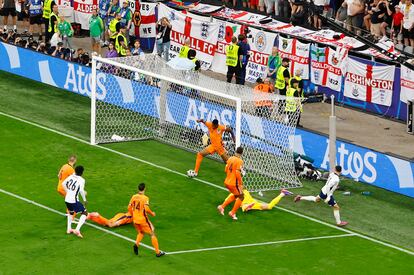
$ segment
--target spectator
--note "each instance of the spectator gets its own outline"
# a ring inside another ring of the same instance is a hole
[[[128,48],[128,41],[125,34],[126,34],[126,26],[121,26],[120,30],[115,39],[115,48],[117,52],[119,57],[123,57],[126,56],[126,51]]]
[[[248,0],[248,6],[249,8],[254,10],[254,9],[258,10],[259,8],[259,0]]]
[[[371,15],[371,25],[370,29],[371,35],[373,35],[378,40],[381,36],[381,24],[383,23],[386,10],[385,4],[381,1],[377,0],[374,0],[371,10],[369,12]]]
[[[335,18],[336,22],[343,26],[345,26],[345,24],[347,17],[347,9],[346,5],[344,5],[340,4],[338,9],[336,13],[336,17]]]
[[[290,18],[291,6],[291,2],[288,0],[279,0],[279,1],[278,4],[279,16],[283,17],[281,18],[286,18],[286,19]],[[291,1],[299,2],[302,0],[292,0]],[[277,1],[278,1],[278,0],[274,0]]]
[[[391,32],[392,36],[391,37],[395,44],[400,43],[400,41],[398,41],[398,37],[402,30],[402,24],[404,15],[401,11],[401,9],[399,5],[395,6],[395,12],[392,16]]]
[[[49,38],[49,40],[52,38],[55,33],[58,33],[58,29],[57,27],[59,18],[58,17],[58,7],[55,3],[52,7],[52,13],[50,14],[48,27],[47,34]]]
[[[231,83],[233,76],[235,76],[236,80],[236,84],[240,84],[241,82],[241,62],[243,58],[242,52],[240,47],[237,44],[237,37],[233,36],[232,39],[232,43],[229,45],[227,45],[225,50],[226,54],[226,64],[228,68],[227,73],[227,82]]]
[[[282,61],[282,65],[278,68],[276,77],[276,81],[275,86],[278,90],[280,95],[286,95],[286,91],[287,87],[289,84],[290,75],[289,71],[289,67],[290,59],[286,58],[283,58]]]
[[[242,56],[241,64],[240,79],[240,85],[244,85],[245,81],[247,66],[250,56],[250,45],[249,45],[246,37],[244,34],[240,34],[238,37],[238,46],[240,47]]]
[[[278,48],[273,46],[271,55],[269,57],[267,67],[267,77],[268,77],[274,82],[276,78],[276,74],[278,69],[281,65],[281,58],[279,55]]]
[[[114,19],[112,19],[109,25],[108,31],[109,41],[115,42],[115,39],[119,31],[121,25],[120,20],[121,22],[121,14],[119,13],[117,13]]]
[[[90,19],[89,20],[89,27],[92,46],[92,50],[100,55],[101,55],[100,39],[104,30],[104,24],[102,18],[99,16],[96,8],[95,7],[92,11],[92,15]]]
[[[132,55],[135,56],[143,55],[144,53],[142,49],[140,47],[140,40],[138,39],[137,38],[134,42],[133,46],[130,50]]]
[[[191,41],[190,37],[189,37],[185,39],[184,45],[180,48],[179,53],[179,57],[182,58],[188,58],[188,52],[190,49]]]
[[[111,58],[118,57],[118,54],[116,50],[115,51],[115,46],[113,42],[109,42],[108,47],[108,51],[106,53],[105,57],[107,58]]]
[[[313,11],[314,16],[313,21],[313,25],[317,30],[321,29],[322,25],[322,21],[320,17],[323,14],[324,8],[326,4],[326,0],[314,0]],[[293,9],[292,7],[292,11],[293,13]]]
[[[119,0],[112,0],[112,1],[108,10],[108,23],[110,23],[116,16],[120,11],[120,9]]]
[[[365,12],[364,3],[360,0],[345,0],[343,4],[347,7],[347,18],[346,22],[348,30],[360,35],[364,17],[364,10]]]
[[[65,18],[63,14],[61,14],[59,15],[60,21],[58,21],[58,30],[63,43],[64,47],[69,48],[71,48],[70,42],[71,38],[73,35],[73,29],[71,25]]]
[[[274,9],[274,12],[275,16],[279,16],[279,4],[281,0],[263,0],[266,7],[266,13],[270,15]]]
[[[200,71],[201,67],[201,63],[196,57],[196,51],[194,49],[190,49],[188,52],[188,59],[189,59],[194,62],[195,65],[194,70],[195,71]]]
[[[395,12],[395,9],[391,2],[386,0],[382,0],[382,1],[385,6],[385,15],[382,22],[380,27],[381,35],[383,38],[387,38],[387,33],[386,31],[388,27],[391,27],[392,23],[392,17]]]
[[[271,113],[272,101],[270,100],[256,100],[255,103],[256,106],[255,111],[256,116],[265,117],[269,118]],[[272,84],[271,83],[269,78],[265,78],[264,83],[260,77],[256,81],[256,86],[254,87],[254,91],[258,96],[259,98],[261,93],[272,93],[274,92],[274,88]]]
[[[298,99],[300,96],[298,88],[298,82],[296,79],[292,79],[291,81],[291,85],[292,86],[287,89],[286,100],[285,111],[287,115],[290,125],[293,122],[296,114],[298,111],[298,118],[296,122],[297,127],[298,126],[302,126],[299,124],[300,120],[300,112],[301,104],[300,99]]]
[[[29,24],[29,13],[25,3],[25,0],[18,0],[15,2],[16,6],[17,16],[17,20],[19,21],[23,21],[24,33],[26,34],[30,25]],[[18,5],[19,8],[17,8]]]
[[[265,10],[265,6],[264,8],[265,4],[265,0],[258,0],[258,5],[257,9],[261,12],[263,13]]]
[[[126,27],[126,31],[125,35],[129,40],[129,31],[131,27],[132,19],[132,12],[130,8],[129,7],[129,2],[128,0],[124,0],[123,4],[119,11],[119,12],[121,15],[121,25]]]
[[[403,17],[403,21],[402,32],[404,40],[404,45],[414,47],[414,8],[412,4],[412,0],[405,0],[405,5],[404,3],[401,7],[404,16]]]
[[[52,12],[52,8],[55,4],[55,1],[53,0],[44,0],[43,3],[43,14],[42,14],[44,25],[45,23],[45,42],[47,43],[51,38],[52,37],[49,32],[49,28],[50,16]]]
[[[17,14],[15,3],[15,1],[13,0],[0,0],[0,5],[2,13],[1,15],[3,16],[3,23],[4,27],[3,28],[6,32],[8,28],[8,18],[11,17],[12,17],[12,21],[13,27],[14,32],[17,32],[17,28],[16,24]]]
[[[169,59],[170,38],[170,34],[172,26],[169,21],[166,17],[161,18],[157,23],[157,41],[156,39],[157,45],[157,52],[160,57],[164,56],[164,58],[168,63]]]
[[[37,25],[37,29],[39,34],[39,40],[42,40],[42,13],[42,1],[40,0],[28,0],[26,4],[27,10],[28,8],[30,26],[29,27],[29,33],[33,35],[33,29],[34,25]]]
[[[109,26],[110,21],[108,21],[108,14],[111,3],[111,0],[99,0],[99,17],[102,19],[104,28],[102,35],[102,39],[103,45],[106,45],[106,47],[108,42],[106,39],[105,35],[108,24]]]

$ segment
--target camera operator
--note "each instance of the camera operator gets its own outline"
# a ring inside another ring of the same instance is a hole
[[[240,83],[238,84],[244,85],[245,83],[247,64],[249,60],[250,54],[250,45],[249,45],[247,40],[247,36],[249,32],[248,28],[246,28],[245,33],[246,34],[240,34],[238,37],[238,44],[237,44],[240,48],[242,57],[241,64],[240,79]]]

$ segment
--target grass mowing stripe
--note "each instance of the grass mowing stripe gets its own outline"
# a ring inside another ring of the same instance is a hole
[[[0,192],[26,202],[54,213],[62,216],[66,216],[66,213],[61,212],[57,210],[28,199],[0,188]],[[130,242],[135,243],[135,240],[132,239],[117,233],[87,222],[84,223],[89,226],[104,232],[112,235]],[[155,250],[151,246],[141,243],[141,247],[142,246],[151,250]]]
[[[350,234],[346,233],[348,234],[335,235],[323,236],[315,237],[303,238],[286,240],[274,241],[264,242],[260,243],[256,243],[237,245],[227,246],[217,247],[205,248],[189,250],[178,251],[168,252],[168,254],[180,254],[189,253],[219,250],[247,247],[257,246],[261,246],[277,244],[300,242],[316,240],[327,239],[338,238],[356,236],[356,234]]]
[[[406,253],[410,255],[414,256],[414,252],[404,248],[373,238],[369,236],[346,229],[337,227],[337,226],[328,223],[306,215],[278,206],[277,208],[281,210],[292,214],[324,225],[359,237],[384,246]],[[67,137],[78,141],[85,144],[90,144],[88,141],[84,140],[45,126],[2,112],[0,112],[1,115],[8,117],[15,120],[55,133],[59,135]],[[127,154],[99,145],[90,145],[104,150],[138,161],[157,168],[185,177],[188,177],[185,174],[150,162]],[[227,189],[204,180],[196,178],[193,179],[197,181],[219,189],[227,191]]]
[[[313,237],[274,241],[246,244],[227,246],[206,248],[185,250],[180,251],[166,252],[168,254],[179,254],[200,252],[207,251],[228,249],[267,245],[288,243],[308,241],[314,240],[327,239],[346,237],[355,236],[355,234],[343,234],[341,235],[334,235]],[[31,200],[0,188],[0,192],[28,203],[57,214],[64,216],[67,214],[59,211]],[[111,231],[96,225],[86,222],[85,224],[89,226],[104,232],[125,240],[134,243],[136,241],[132,239],[120,234]],[[141,245],[151,250],[155,250],[152,247],[141,243]]]

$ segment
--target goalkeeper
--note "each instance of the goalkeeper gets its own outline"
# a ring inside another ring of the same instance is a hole
[[[260,202],[253,198],[250,193],[247,189],[243,189],[244,199],[242,203],[242,208],[243,212],[246,212],[252,210],[270,210],[274,208],[280,201],[284,196],[293,195],[293,193],[285,189],[282,189],[279,195],[276,197],[269,203]]]
[[[189,177],[197,177],[199,169],[202,161],[205,156],[216,153],[220,156],[226,164],[229,157],[228,153],[224,147],[222,139],[223,132],[228,132],[231,134],[233,141],[235,141],[235,137],[231,127],[230,126],[220,125],[217,119],[215,119],[211,122],[205,122],[202,118],[196,121],[202,123],[208,128],[211,144],[198,153],[197,154],[196,162],[194,170],[189,170],[187,173]]]

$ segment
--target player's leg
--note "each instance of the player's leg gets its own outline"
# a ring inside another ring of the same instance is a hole
[[[224,215],[224,209],[231,203],[236,199],[234,195],[235,194],[230,193],[227,197],[222,204],[217,207],[218,210],[221,215]]]
[[[225,163],[227,163],[227,159],[228,160],[230,156],[229,156],[227,151],[223,148],[222,147],[222,152],[221,154],[219,153],[220,156],[224,162]]]
[[[327,197],[326,195],[322,193],[322,190],[318,196],[304,196],[298,195],[294,198],[294,202],[297,202],[302,200],[316,202],[320,202],[321,199],[326,199]]]
[[[71,204],[67,203],[66,204],[67,208],[67,212],[68,210],[69,212],[67,216],[67,234],[69,234],[73,233],[72,226],[73,218],[73,214],[76,212],[74,212]]]
[[[109,220],[100,215],[98,212],[92,212],[87,216],[87,220],[90,220],[101,225],[106,226],[111,226],[108,224],[110,224]]]
[[[122,225],[131,223],[132,221],[132,216],[128,213],[117,213],[115,216],[108,221],[108,226],[111,227],[117,227]]]
[[[233,220],[237,220],[237,218],[236,214],[238,210],[242,204],[244,199],[244,195],[242,191],[243,190],[243,186],[236,185],[235,188],[233,195],[235,195],[236,199],[232,209],[228,214]]]
[[[331,207],[332,205],[334,217],[336,222],[337,226],[342,227],[347,225],[349,223],[345,221],[341,221],[340,214],[340,208],[339,206],[334,199],[334,198],[332,195],[328,203]]]
[[[135,243],[133,247],[134,252],[137,256],[138,254],[138,250],[140,243],[142,240],[144,236],[144,234],[141,229],[141,225],[139,224],[135,224],[134,222],[134,226],[136,229],[138,234],[137,235]]]
[[[276,206],[284,196],[291,195],[293,195],[293,193],[285,189],[282,189],[279,195],[272,200],[268,205],[268,210],[270,210]]]
[[[79,202],[76,203],[75,212],[80,213],[81,213],[77,226],[73,233],[78,236],[78,237],[83,238],[82,234],[80,232],[81,227],[82,227],[86,220],[88,215],[88,213],[84,206]]]
[[[204,157],[215,152],[214,147],[211,145],[210,145],[201,151],[197,153],[196,161],[194,170],[196,177],[198,174],[198,172],[202,161]]]

